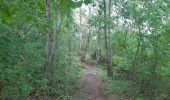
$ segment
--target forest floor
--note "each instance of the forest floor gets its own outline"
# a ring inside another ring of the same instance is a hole
[[[84,64],[85,69],[82,76],[84,82],[86,97],[88,100],[105,100],[104,97],[104,95],[102,94],[100,86],[101,82],[102,82],[100,77],[98,73],[97,74],[96,66],[93,64],[85,63],[87,64]]]
[[[83,82],[83,89],[79,91],[78,92],[76,95],[77,96],[73,99],[76,100],[106,100],[101,90],[100,86],[102,82],[97,70],[95,65],[90,63],[84,63],[82,64],[84,68],[82,72],[81,78],[80,78]]]

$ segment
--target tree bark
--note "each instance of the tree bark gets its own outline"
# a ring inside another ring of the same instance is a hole
[[[109,0],[109,5],[107,6],[106,2],[107,4],[106,0],[103,0],[104,8],[104,18],[105,22],[104,23],[104,31],[105,45],[106,51],[107,65],[107,75],[108,77],[112,77],[113,76],[112,67],[112,52],[111,54],[112,50],[111,52],[110,36],[110,28],[107,29],[107,25],[106,21],[108,20],[108,17],[110,17],[110,5],[111,7],[110,2],[112,1]],[[107,8],[109,11],[108,15],[107,13]]]
[[[68,41],[68,54],[69,60],[69,64],[70,66],[72,62],[71,59],[71,50],[72,52],[71,47],[71,36],[70,27],[69,14],[68,17],[67,22],[68,28],[67,26],[68,30],[67,28],[68,39],[67,37]]]
[[[79,38],[79,42],[80,50],[82,50],[82,42],[81,44],[82,35],[81,31],[82,19],[81,8],[79,8],[79,14],[80,24],[79,22],[80,26],[79,33],[80,37]]]
[[[53,45],[51,54],[50,59],[51,64],[53,59],[55,52],[56,47],[56,43],[57,35],[56,37],[57,33],[58,31],[59,33],[58,29],[59,31],[58,26],[58,0],[55,0],[54,5],[55,9],[54,14],[54,27],[53,40],[53,44],[52,42]]]
[[[87,54],[89,50],[90,41],[91,33],[91,26],[89,24],[87,36],[86,48],[85,46],[86,54]],[[89,6],[89,17],[90,19],[91,12],[91,8]]]
[[[51,74],[52,68],[53,65],[52,65],[54,54],[56,43],[56,35],[58,31],[58,0],[55,0],[55,6],[54,21],[54,33],[52,34],[51,26],[50,25],[51,19],[50,8],[51,10],[50,5],[50,0],[46,0],[46,15],[48,24],[47,29],[47,33],[46,37],[47,35],[46,39],[47,37],[46,42],[46,52],[45,56],[44,69],[44,78],[47,79],[49,78],[47,77]]]
[[[111,34],[110,25],[109,23],[108,34],[108,51],[109,49],[108,53],[109,65],[109,77],[112,77],[113,75],[112,61],[112,53],[111,40]],[[108,9],[109,11],[108,16],[110,19],[111,13],[111,0],[109,0],[109,2],[108,7],[109,5]]]
[[[50,14],[50,0],[46,0],[46,15],[48,24],[47,28],[47,32],[46,37],[47,38],[46,41],[46,52],[45,56],[44,69],[44,78],[47,78],[49,73],[50,67],[50,62],[49,61],[51,60],[49,60],[51,52],[51,40],[50,36],[51,38],[50,33],[51,32],[50,25],[50,19],[51,21]]]
[[[95,66],[100,62],[101,50],[101,41],[100,43],[101,39],[100,33],[101,31],[100,30],[101,28],[99,24],[98,29],[96,27],[97,31],[97,35],[98,47],[96,50],[96,61]]]

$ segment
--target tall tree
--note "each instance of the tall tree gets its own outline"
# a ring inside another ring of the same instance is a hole
[[[108,51],[109,59],[108,57],[109,63],[109,67],[108,65],[109,69],[108,67],[109,71],[109,75],[107,76],[112,77],[113,76],[113,72],[112,61],[112,55],[113,57],[112,52],[111,39],[111,29],[110,28],[111,24],[109,22],[108,31]],[[111,0],[108,0],[108,4],[109,2],[108,7],[108,20],[111,20]]]
[[[52,44],[52,42],[51,38],[52,40],[51,35],[51,28],[50,24],[51,20],[51,12],[50,14],[51,7],[50,0],[46,0],[46,11],[47,23],[47,27],[46,42],[46,52],[45,56],[44,69],[44,77],[47,78],[50,72],[49,73],[51,65],[50,59],[51,55],[52,46],[51,42]]]
[[[109,1],[107,0],[103,0],[104,10],[104,31],[105,45],[106,52],[107,64],[107,75],[108,77],[112,77],[113,76],[112,65],[112,53],[110,52],[112,52],[111,48],[110,39],[110,25],[107,24],[109,23],[107,23],[110,16],[111,2],[110,0]]]
[[[56,35],[58,31],[58,0],[55,0],[54,5],[55,9],[54,7],[54,30],[52,33],[51,18],[51,11],[50,13],[51,7],[50,0],[46,0],[46,11],[47,23],[47,27],[46,42],[46,52],[45,56],[44,69],[44,77],[47,78],[48,78],[49,74],[50,75],[53,68],[52,69],[53,65],[53,59],[55,51],[56,43]]]

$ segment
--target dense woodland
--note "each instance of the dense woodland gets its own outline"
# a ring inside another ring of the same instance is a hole
[[[0,100],[87,100],[85,99],[74,99],[75,94],[83,89],[83,83],[80,78],[82,73],[84,63],[93,64],[97,69],[99,71],[102,82],[100,85],[101,91],[106,99],[103,100],[170,100],[170,0],[0,0]],[[113,95],[117,95],[117,99],[114,99]]]

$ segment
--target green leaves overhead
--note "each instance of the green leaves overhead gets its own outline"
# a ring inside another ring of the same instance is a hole
[[[59,0],[59,5],[60,13],[65,14],[71,11],[71,9],[74,9],[82,6],[83,1],[74,2],[71,0]]]
[[[83,3],[83,1],[74,2],[72,1],[71,5],[71,9],[72,7],[73,9],[81,7]]]
[[[59,0],[59,4],[60,12],[63,13],[69,12],[72,8],[73,9],[81,7],[83,3],[86,5],[90,4],[91,2],[92,4],[92,0],[82,0],[78,1],[66,0]]]
[[[59,7],[60,13],[64,13],[69,12],[70,4],[71,1],[69,0],[59,0]]]
[[[91,2],[92,4],[92,0],[82,0],[78,1],[66,0],[59,0],[59,7],[60,13],[65,14],[71,12],[72,9],[79,8],[81,7],[83,3],[86,5],[90,4]]]
[[[84,4],[88,5],[88,4],[92,3],[92,0],[84,0]]]

